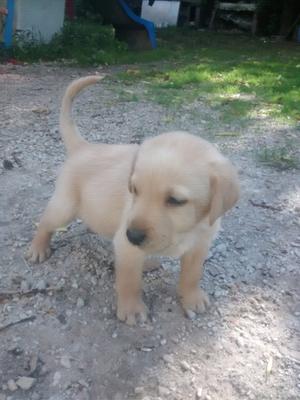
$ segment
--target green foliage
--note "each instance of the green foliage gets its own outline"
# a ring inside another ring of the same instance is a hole
[[[114,39],[114,32],[112,26],[103,26],[98,23],[77,21],[79,22],[66,22],[61,33],[57,34],[49,44],[42,44],[27,37],[21,36],[16,37],[15,44],[12,55],[20,61],[34,62],[40,60],[44,61],[63,60],[69,60],[80,65],[89,65],[111,63],[118,63],[118,52],[126,52],[127,48],[125,44],[121,43]]]
[[[260,161],[266,165],[276,168],[280,170],[292,169],[296,169],[300,167],[300,161],[298,157],[296,151],[295,146],[292,142],[288,142],[284,145],[270,148],[266,147],[262,149],[257,153],[258,159]]]
[[[169,29],[161,32],[160,37],[160,45],[162,49],[167,49],[165,59],[170,60],[162,64],[146,68],[141,66],[133,75],[130,69],[127,73],[121,75],[122,79],[130,82],[134,80],[146,80],[148,84],[148,94],[154,101],[171,106],[188,102],[194,99],[206,97],[224,116],[224,120],[242,119],[250,117],[264,117],[268,115],[300,120],[300,56],[298,46],[290,44],[274,42],[242,36],[220,33],[197,32],[188,30],[179,30]]]

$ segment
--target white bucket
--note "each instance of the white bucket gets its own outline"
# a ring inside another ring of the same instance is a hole
[[[155,25],[157,27],[176,26],[177,24],[180,2],[181,1],[164,1],[156,0],[152,6],[149,7],[148,0],[143,0],[141,17],[148,20],[152,21]]]

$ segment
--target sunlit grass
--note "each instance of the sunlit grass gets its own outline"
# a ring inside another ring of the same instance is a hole
[[[267,115],[292,121],[300,121],[300,50],[299,45],[287,42],[273,42],[241,35],[220,33],[202,32],[190,29],[170,28],[158,31],[158,49],[151,51],[134,52],[129,50],[125,44],[114,40],[112,28],[85,21],[79,21],[72,24],[66,24],[62,34],[56,36],[50,44],[39,45],[32,43],[26,46],[20,45],[14,48],[12,54],[16,59],[30,62],[59,60],[71,62],[82,66],[106,64],[125,64],[129,66],[118,76],[123,83],[129,85],[134,82],[146,82],[145,95],[153,101],[168,107],[176,107],[200,99],[206,99],[219,110],[226,120],[261,117],[260,104],[264,104]],[[126,93],[121,99],[129,101],[137,101],[139,97]],[[250,96],[246,102],[246,96]]]

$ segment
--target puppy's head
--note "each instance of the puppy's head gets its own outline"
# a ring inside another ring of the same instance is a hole
[[[239,192],[238,179],[234,167],[209,143],[199,138],[183,132],[174,132],[161,135],[146,141],[142,144],[136,158],[129,182],[129,190],[133,196],[127,222],[127,238],[132,244],[140,247],[147,253],[166,253],[169,248],[179,245],[184,235],[189,233],[201,222],[211,225],[223,214],[234,205],[238,198]]]

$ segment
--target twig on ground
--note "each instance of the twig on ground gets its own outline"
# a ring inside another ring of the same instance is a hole
[[[272,210],[273,211],[282,211],[282,208],[281,207],[277,207],[270,205],[269,205],[264,202],[259,203],[254,201],[251,199],[249,199],[250,204],[256,207],[259,207]]]
[[[10,299],[16,296],[23,297],[28,297],[33,296],[37,294],[46,294],[52,291],[58,291],[62,289],[61,287],[50,287],[48,288],[42,289],[34,288],[30,290],[26,291],[14,291],[0,292],[0,302],[4,301],[5,300]]]
[[[29,316],[31,317],[26,317],[19,320],[14,321],[9,323],[5,325],[0,325],[0,332],[10,327],[18,324],[21,323],[33,321],[36,319],[36,316]]]

